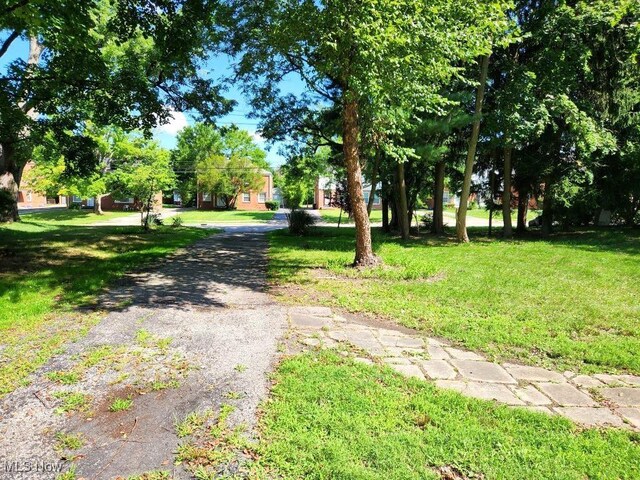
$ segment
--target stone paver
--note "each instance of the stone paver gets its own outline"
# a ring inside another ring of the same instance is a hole
[[[614,388],[605,388],[600,391],[603,397],[620,406],[640,406],[640,389],[628,387],[618,387]]]
[[[411,361],[407,358],[403,357],[387,357],[389,358],[384,358],[385,363],[389,364],[400,365],[412,365]]]
[[[622,416],[623,419],[635,428],[640,429],[640,408],[631,408],[625,407],[623,408],[616,409],[617,413]]]
[[[376,358],[403,375],[433,382],[439,387],[455,390],[466,396],[482,399],[553,415],[561,415],[576,422],[589,426],[612,426],[640,430],[640,377],[629,375],[583,375],[568,371],[559,372],[535,366],[527,366],[510,363],[501,364],[488,361],[479,354],[451,346],[440,340],[402,331],[371,326],[364,321],[354,322],[322,309],[314,310],[312,306],[288,311],[293,324],[301,323],[300,333],[311,340],[303,343],[313,348],[327,348],[347,342],[365,351],[371,358],[355,357],[358,362],[370,363]]]
[[[507,373],[507,371],[499,365],[491,362],[470,360],[452,360],[451,362],[460,373],[464,377],[472,380],[484,382],[498,383],[513,384],[517,383],[515,379]]]
[[[640,386],[640,376],[628,375],[620,375],[621,379],[628,384],[638,386]]]
[[[515,387],[514,391],[517,396],[526,403],[531,405],[538,406],[550,405],[552,401],[538,390],[532,385],[528,385],[524,387]]]
[[[517,365],[513,364],[505,364],[504,366],[508,373],[518,380],[524,380],[534,382],[565,382],[566,380],[563,374],[538,367]]]
[[[420,348],[424,346],[424,340],[420,338],[406,337],[400,337],[397,341],[396,346],[406,348]]]
[[[476,360],[480,361],[485,359],[483,357],[473,352],[462,350],[455,348],[449,347],[445,347],[445,351],[452,357],[456,359],[465,360]]]
[[[390,364],[390,367],[402,374],[408,377],[416,378],[421,380],[425,380],[425,378],[419,367],[412,365],[408,365]]]
[[[595,374],[594,377],[604,383],[608,385],[618,385],[626,383],[622,378],[622,377],[618,375],[600,374]]]
[[[537,386],[542,392],[560,406],[572,407],[587,406],[593,406],[598,405],[591,397],[569,384],[542,383]]]
[[[573,384],[581,388],[585,388],[585,389],[605,386],[602,382],[596,378],[585,375],[579,375],[572,378],[571,381]]]
[[[308,306],[304,307],[290,307],[289,312],[290,314],[294,314],[309,315],[317,317],[332,317],[333,314],[331,308],[327,307],[313,306]]]
[[[420,360],[419,364],[428,377],[435,380],[438,379],[454,379],[457,375],[456,371],[451,364],[443,360],[437,359],[433,359],[435,360],[421,361]]]
[[[453,380],[437,380],[436,385],[441,388],[452,389],[457,391],[467,396],[485,400],[494,400],[509,405],[520,406],[524,406],[525,402],[516,397],[515,394],[504,385],[476,382],[468,382]]]
[[[605,408],[581,407],[557,407],[554,410],[564,416],[580,424],[591,426],[610,426],[621,427],[624,425],[622,419],[614,414],[609,409]]]
[[[451,358],[451,357],[443,347],[437,345],[433,345],[429,344],[427,347],[427,352],[432,359],[447,359]]]
[[[307,314],[298,313],[290,314],[291,321],[294,326],[303,328],[320,329],[328,326],[329,324],[327,320],[322,318],[315,317]]]

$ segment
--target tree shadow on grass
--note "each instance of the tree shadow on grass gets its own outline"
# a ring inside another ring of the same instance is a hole
[[[128,271],[152,264],[174,249],[203,237],[208,233],[196,229],[162,230],[146,233],[135,227],[106,227],[55,226],[39,224],[35,222],[25,222],[17,228],[3,228],[0,232],[0,299],[5,298],[12,303],[19,303],[26,292],[41,292],[45,296],[52,291],[62,289],[56,302],[74,307],[84,306],[114,280]]]

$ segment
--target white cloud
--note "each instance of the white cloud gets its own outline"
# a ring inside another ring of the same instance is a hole
[[[262,136],[260,132],[256,131],[249,131],[250,135],[254,141],[255,142],[259,144],[265,143],[266,141],[266,139]]]
[[[163,133],[174,136],[176,135],[184,128],[188,125],[187,119],[184,113],[172,110],[170,113],[170,118],[169,122],[155,128],[157,133]]]

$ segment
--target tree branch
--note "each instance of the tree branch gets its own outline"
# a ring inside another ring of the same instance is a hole
[[[0,57],[2,57],[6,52],[12,43],[20,36],[20,32],[16,30],[5,40],[0,48]]]
[[[297,72],[307,84],[310,88],[318,94],[332,102],[338,103],[340,99],[318,87],[315,82],[314,82],[308,77],[304,71],[304,67],[296,62],[295,56],[285,52],[285,56],[289,63],[294,67]]]
[[[19,1],[13,5],[5,9],[2,13],[3,16],[8,15],[12,13],[16,10],[27,5],[28,4],[30,0],[21,0]]]

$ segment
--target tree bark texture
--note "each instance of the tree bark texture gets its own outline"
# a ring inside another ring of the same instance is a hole
[[[512,167],[512,147],[508,147],[504,149],[504,185],[502,197],[503,228],[503,234],[504,238],[512,238],[513,232],[511,217],[511,193],[512,183],[511,179]]]
[[[359,154],[359,130],[358,107],[357,100],[346,97],[343,110],[343,147],[347,176],[348,189],[351,200],[353,216],[355,224],[356,244],[356,252],[353,266],[371,266],[379,263],[379,259],[374,254],[372,248],[371,232],[369,219],[363,193],[362,176]]]
[[[406,186],[405,177],[405,170],[404,163],[399,162],[397,166],[397,170],[399,210],[398,215],[401,236],[403,240],[409,239],[410,229],[408,207]]]
[[[443,161],[438,161],[435,166],[434,196],[433,213],[433,220],[431,230],[433,234],[440,235],[444,234],[443,206],[444,200],[445,162]]]
[[[482,108],[483,104],[485,87],[488,71],[489,59],[489,55],[482,56],[481,65],[480,82],[477,90],[475,106],[475,118],[472,127],[472,131],[468,149],[467,158],[465,164],[464,178],[462,192],[460,198],[460,204],[457,213],[456,231],[458,241],[465,243],[469,241],[466,225],[467,210],[474,164],[480,129]]]

